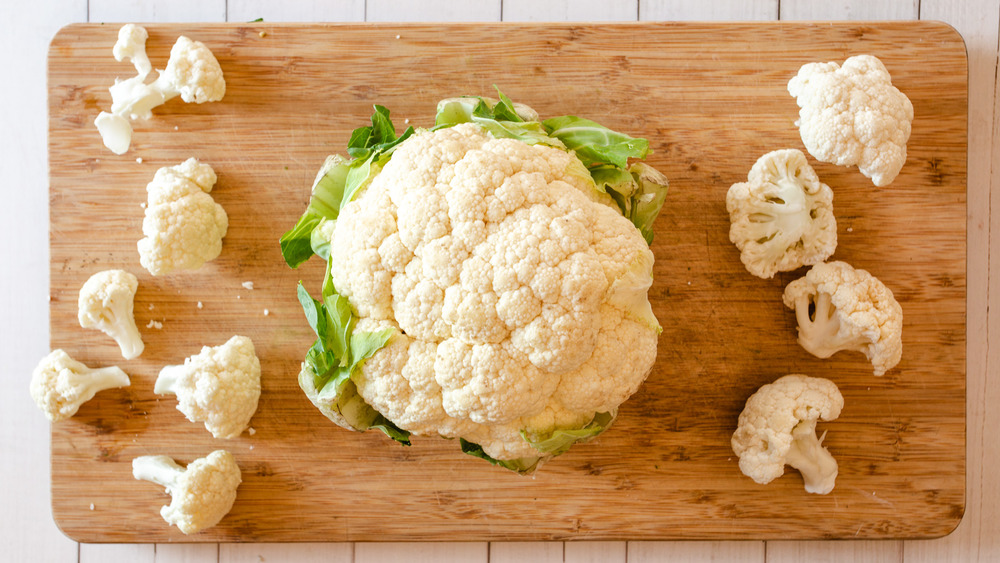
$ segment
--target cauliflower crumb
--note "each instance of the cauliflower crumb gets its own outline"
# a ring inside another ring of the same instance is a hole
[[[163,326],[162,322],[161,322],[151,319],[147,325],[146,324],[146,328],[162,329]]]
[[[245,289],[249,290],[253,290],[254,288],[254,283],[251,281],[246,281],[241,284]]]
[[[251,437],[252,436],[256,434],[256,430],[252,427],[248,428],[248,433]]]
[[[198,301],[196,305],[196,306],[198,309],[202,309],[203,307],[203,303],[200,301]]]
[[[264,316],[269,316],[269,310],[265,308],[263,312]]]
[[[89,508],[91,511],[95,510],[95,505],[94,503],[90,503]]]
[[[140,163],[140,165],[143,161],[142,157],[138,157],[135,159],[136,163]]]

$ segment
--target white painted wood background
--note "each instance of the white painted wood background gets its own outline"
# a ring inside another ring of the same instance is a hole
[[[1000,197],[991,201],[991,193],[1000,189],[1000,126],[998,58],[999,0],[508,0],[1,0],[0,5],[2,72],[0,123],[0,317],[0,560],[17,562],[142,563],[293,561],[347,563],[391,561],[447,563],[566,562],[635,563],[659,561],[783,563],[849,561],[889,563],[1000,562],[1000,480],[996,476],[1000,458],[996,429],[1000,423],[1000,383],[997,379],[1000,360],[1000,305],[989,306],[1000,297]],[[944,539],[923,541],[749,542],[567,542],[394,544],[390,543],[280,544],[82,545],[65,538],[54,525],[50,511],[48,425],[26,393],[32,367],[48,350],[48,219],[45,58],[49,39],[62,25],[73,22],[183,21],[249,21],[261,17],[269,21],[501,21],[734,20],[843,20],[934,19],[954,25],[967,42],[970,70],[968,234],[968,490],[966,517],[954,533]]]

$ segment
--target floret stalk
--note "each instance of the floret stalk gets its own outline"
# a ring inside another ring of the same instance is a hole
[[[159,394],[177,394],[175,388],[178,382],[187,372],[187,368],[183,365],[173,365],[162,368],[154,384],[154,393]]]
[[[164,455],[149,455],[137,457],[133,461],[133,476],[137,479],[151,482],[165,487],[168,493],[175,488],[181,476],[185,473],[186,469],[178,464],[171,457]]]
[[[128,311],[127,318],[117,318],[112,321],[109,328],[109,333],[119,345],[123,358],[128,359],[133,359],[139,356],[144,350],[144,344],[142,340],[141,335],[135,323],[132,311]]]
[[[97,393],[109,389],[124,387],[130,384],[129,378],[125,372],[115,365],[101,368],[88,368],[83,371],[70,371],[68,378],[68,382],[71,387],[79,390],[79,396],[86,401],[91,399]]]
[[[867,354],[867,346],[870,342],[862,336],[852,335],[846,331],[842,331],[839,318],[836,314],[836,307],[832,305],[831,295],[820,291],[817,295],[804,295],[796,298],[795,311],[799,329],[799,343],[809,352],[819,358],[827,358],[840,351],[855,351]],[[810,303],[814,303],[814,311],[810,316]]]
[[[816,420],[800,422],[792,431],[793,441],[785,459],[786,463],[800,472],[803,478],[807,492],[817,494],[827,494],[833,490],[838,472],[838,465],[836,461],[826,448],[822,446],[823,437],[818,439],[815,431]]]

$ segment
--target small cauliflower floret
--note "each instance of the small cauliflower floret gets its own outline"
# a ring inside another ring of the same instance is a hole
[[[199,103],[219,101],[224,97],[226,87],[221,67],[212,52],[202,43],[183,36],[179,37],[173,47],[166,67],[153,82],[147,84],[146,80],[152,70],[145,46],[148,34],[145,28],[128,23],[119,30],[118,39],[112,51],[117,61],[132,60],[138,75],[125,80],[117,80],[110,90],[112,97],[111,112],[101,112],[95,121],[106,147],[118,154],[126,153],[131,143],[132,131],[131,119],[150,119],[154,108],[178,96],[186,103]]]
[[[832,207],[833,191],[825,184],[821,183],[803,153],[795,149],[785,149],[768,153],[759,158],[749,172],[747,182],[732,185],[727,194],[726,202],[731,221],[730,240],[741,250],[741,260],[749,272],[761,278],[772,278],[776,272],[794,270],[802,266],[820,263],[833,254],[837,244],[837,229]]]
[[[897,365],[901,358],[902,346],[902,310],[891,290],[868,272],[838,261],[816,265],[803,277],[788,284],[783,295],[784,305],[795,310],[799,334],[798,341],[805,350],[820,358],[827,358],[839,351],[855,351],[863,353],[872,362],[875,376],[880,376]]]
[[[236,498],[236,491],[242,480],[240,470],[233,456],[226,450],[216,450],[205,457],[194,460],[184,468],[167,455],[149,455],[133,459],[133,475],[135,479],[147,481],[163,486],[171,497],[171,503],[162,507],[160,513],[168,524],[175,525],[185,534],[193,534],[216,525],[231,510]]]
[[[766,484],[783,475],[786,463],[801,472],[807,493],[827,494],[833,490],[838,472],[838,464],[822,443],[824,436],[817,438],[816,431],[817,420],[829,421],[838,418],[845,401],[836,385],[830,380],[791,373],[759,388],[748,400],[738,419],[738,427],[731,440],[733,451],[739,458],[740,471],[760,484]]]
[[[879,59],[869,54],[849,57],[842,66],[834,62],[805,64],[788,84],[788,92],[796,98],[800,109],[798,122],[801,138],[810,154],[821,161],[843,166],[857,165],[862,174],[872,179],[876,186],[887,186],[895,179],[906,160],[906,144],[909,139],[914,112],[911,101],[892,84],[888,71]]]
[[[252,341],[245,336],[234,336],[224,344],[213,347],[204,347],[199,354],[186,358],[183,365],[166,366],[161,371],[153,388],[156,394],[175,394],[178,399],[177,407],[191,422],[202,422],[214,437],[229,439],[237,437],[247,428],[252,417],[256,411],[261,390],[260,380],[261,370]]]
[[[144,236],[137,244],[141,265],[155,276],[167,274],[178,269],[194,270],[221,254],[222,240],[228,229],[228,217],[221,205],[215,202],[210,194],[217,178],[211,166],[191,158],[179,165],[160,168],[147,186],[148,198],[142,228]]]
[[[72,358],[62,349],[56,349],[42,359],[33,372],[30,384],[30,394],[37,405],[53,423],[73,416],[77,412],[81,405],[94,397],[96,393],[104,390],[129,386],[130,382],[129,378],[119,367],[91,368]]]
[[[78,319],[81,327],[99,329],[114,339],[119,345],[122,355],[126,360],[138,357],[144,351],[144,344],[134,319],[134,298],[138,285],[137,278],[131,273],[121,270],[108,270],[99,272],[90,277],[80,290],[78,304]]]

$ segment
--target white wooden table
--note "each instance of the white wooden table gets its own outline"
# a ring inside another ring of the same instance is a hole
[[[826,561],[919,562],[1000,562],[1000,480],[993,476],[1000,460],[996,429],[1000,423],[1000,411],[991,405],[1000,398],[1000,314],[987,311],[1000,308],[1000,267],[1000,76],[998,72],[1000,0],[719,0],[695,2],[668,0],[280,0],[6,0],[0,3],[2,70],[0,126],[0,244],[4,250],[0,259],[0,355],[4,368],[0,378],[0,560],[89,563],[286,561],[363,562],[390,561],[477,563],[587,561],[607,563],[659,561],[818,562]],[[844,20],[930,19],[946,21],[963,35],[969,52],[968,287],[968,467],[966,515],[956,531],[944,539],[919,541],[755,542],[576,542],[395,544],[391,543],[96,545],[78,544],[62,535],[53,523],[49,503],[49,425],[30,401],[26,388],[34,364],[48,352],[48,214],[45,59],[49,39],[61,25],[73,22],[249,21],[260,17],[270,21],[566,21],[683,20]]]

